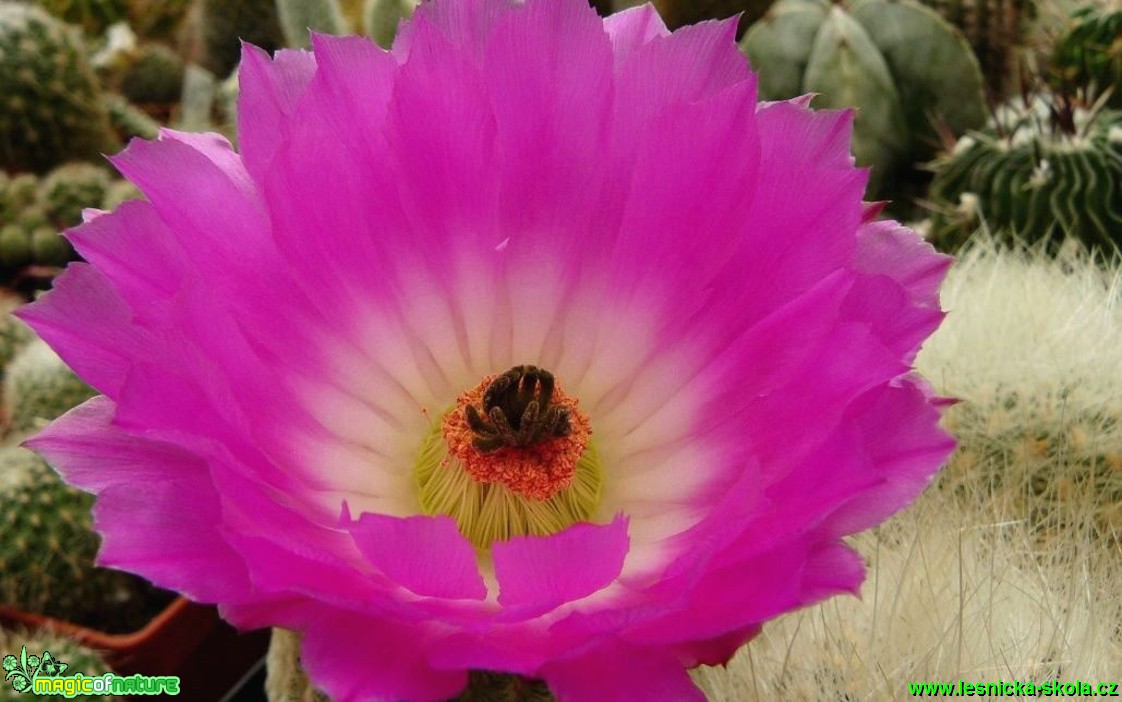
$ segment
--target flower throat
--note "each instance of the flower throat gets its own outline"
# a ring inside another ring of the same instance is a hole
[[[601,460],[591,440],[591,426],[575,399],[565,394],[548,371],[529,365],[517,366],[500,375],[485,377],[480,384],[458,396],[455,406],[446,412],[425,439],[415,469],[422,507],[427,514],[451,516],[462,534],[479,549],[488,549],[493,542],[520,536],[554,534],[576,523],[589,520],[599,501],[602,479]]]

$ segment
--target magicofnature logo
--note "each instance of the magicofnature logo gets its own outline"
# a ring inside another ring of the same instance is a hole
[[[23,646],[19,656],[5,655],[2,662],[5,678],[16,692],[40,695],[58,695],[70,698],[80,695],[178,695],[180,690],[180,679],[176,676],[121,676],[111,673],[95,676],[87,676],[80,673],[64,676],[69,664],[55,658],[45,649],[41,656],[28,654],[27,647]]]

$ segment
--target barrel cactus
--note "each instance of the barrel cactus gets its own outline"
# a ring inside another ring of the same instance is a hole
[[[8,293],[0,293],[0,376],[2,376],[6,367],[22,349],[38,338],[29,327],[11,314],[23,303],[22,299]]]
[[[814,105],[821,108],[859,107],[854,127],[853,148],[859,165],[873,166],[870,189],[875,197],[892,193],[887,186],[902,169],[931,157],[937,142],[936,123],[956,135],[981,125],[986,116],[979,65],[961,35],[931,10],[911,0],[853,0],[833,5],[825,0],[780,0],[745,36],[741,45],[759,74],[760,98],[768,100],[785,99],[808,93],[818,93]]]
[[[119,145],[111,131],[96,78],[86,59],[86,50],[78,33],[35,6],[0,1],[0,168],[5,170],[43,172],[66,160],[98,158],[101,152],[115,151]]]
[[[1074,13],[1072,27],[1058,42],[1052,60],[1052,68],[1061,86],[1089,86],[1097,93],[1110,91],[1109,104],[1113,107],[1122,107],[1122,2],[1115,1],[1113,5],[1101,6],[1094,5],[1082,8]]]
[[[1023,45],[1027,26],[1035,13],[1034,0],[921,0],[924,4],[936,10],[943,17],[962,31],[978,58],[991,95],[999,99],[1007,92],[1016,73],[1019,49]]]
[[[936,159],[930,197],[934,211],[931,236],[936,245],[949,251],[958,247],[982,224],[997,234],[1031,241],[1046,240],[1058,242],[1069,235],[1108,252],[1122,243],[1122,112],[1106,108],[1095,110],[1066,96],[1038,95],[1028,100],[1018,99],[997,109],[988,126],[961,138],[950,153]]]

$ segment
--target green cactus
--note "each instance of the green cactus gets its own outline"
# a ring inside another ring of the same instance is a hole
[[[348,34],[348,25],[338,0],[276,0],[278,16],[288,46],[310,48],[310,37],[309,30],[320,33],[336,35]]]
[[[125,140],[137,137],[144,139],[156,139],[161,124],[146,113],[133,105],[123,96],[112,93],[108,93],[103,96],[103,103],[107,110],[111,124],[120,137]]]
[[[86,33],[92,35],[101,35],[109,25],[126,20],[128,7],[126,0],[35,0],[35,3],[51,14],[69,23],[81,26]]]
[[[1122,4],[1115,3],[1113,7],[1088,6],[1076,11],[1073,16],[1073,24],[1069,30],[1057,43],[1052,59],[1052,66],[1057,82],[1062,86],[1090,86],[1097,94],[1111,89],[1108,105],[1122,109]]]
[[[999,99],[1007,93],[1016,73],[1018,50],[1022,46],[1027,26],[1036,13],[1034,0],[921,0],[924,4],[934,9],[943,17],[962,31],[975,53],[981,66],[991,96]]]
[[[1095,111],[1061,96],[1037,96],[1027,102],[1021,98],[998,109],[987,127],[961,138],[952,151],[933,163],[935,174],[930,193],[933,210],[931,238],[942,250],[955,250],[981,224],[1000,236],[1013,236],[1029,241],[1049,240],[1057,242],[1070,235],[1087,244],[1110,252],[1122,242],[1122,112],[1105,108]]]
[[[367,0],[363,12],[363,33],[372,39],[381,47],[387,49],[391,48],[399,23],[404,19],[410,18],[415,8],[419,4],[419,0]]]
[[[0,2],[0,166],[3,170],[44,172],[64,161],[94,159],[102,152],[115,151],[119,145],[111,132],[96,79],[86,59],[86,51],[76,30],[72,30],[37,7],[11,2]]]
[[[11,432],[22,433],[40,428],[48,422],[95,395],[95,391],[79,379],[67,365],[42,341],[35,341],[19,352],[7,367],[3,387],[3,403]]]
[[[12,177],[0,170],[0,223],[11,223],[17,220],[21,213],[36,202],[38,195],[39,180],[34,175],[25,173]]]
[[[162,105],[177,102],[181,96],[185,66],[177,54],[164,45],[156,43],[148,43],[139,46],[119,78],[119,89],[122,95],[133,103]]]
[[[44,629],[32,631],[20,629],[0,629],[0,655],[4,660],[4,675],[8,677],[7,684],[0,685],[0,702],[27,702],[30,693],[16,688],[24,688],[26,683],[16,683],[15,678],[39,675],[70,675],[80,673],[87,677],[94,677],[110,672],[110,668],[99,653],[61,634]],[[80,694],[66,699],[84,702],[109,702],[118,698],[101,695],[84,695]],[[25,649],[27,654],[26,659],[23,654]]]
[[[34,332],[26,324],[10,314],[24,303],[22,299],[10,294],[2,293],[0,297],[0,375],[3,375],[7,366],[21,350],[38,338]],[[3,245],[0,240],[0,249]]]
[[[201,65],[215,75],[229,75],[240,59],[240,39],[258,46],[270,52],[285,45],[277,13],[276,0],[202,0],[202,13],[200,25],[205,54]]]
[[[886,195],[888,185],[901,170],[933,156],[937,141],[935,123],[956,134],[983,124],[985,117],[982,77],[976,61],[961,35],[931,10],[911,0],[854,0],[832,6],[827,0],[780,0],[746,35],[740,45],[758,71],[760,99],[779,100],[817,92],[816,108],[859,107],[854,129],[853,148],[859,165],[872,167],[870,191],[875,197]]]
[[[112,597],[129,588],[130,575],[93,566],[99,543],[97,535],[93,532],[90,514],[93,497],[65,484],[42,459],[27,449],[10,446],[0,448],[0,543],[0,569],[6,574],[0,585],[0,602],[29,611],[72,620],[83,620],[104,606],[107,592]]]
[[[111,175],[103,168],[87,163],[76,162],[63,165],[53,170],[41,180],[39,192],[39,201],[50,223],[56,228],[61,230],[75,225],[81,222],[83,209],[100,205],[104,198],[112,180]]]
[[[113,182],[108,189],[101,206],[103,210],[111,211],[115,209],[122,203],[129,200],[142,199],[143,196],[137,187],[130,182],[122,179]]]

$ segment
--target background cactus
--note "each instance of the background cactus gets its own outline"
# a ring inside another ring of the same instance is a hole
[[[202,0],[200,24],[204,54],[201,60],[202,66],[216,76],[227,76],[240,61],[240,41],[244,40],[268,51],[272,51],[285,45],[277,11],[276,0]]]
[[[30,327],[10,314],[24,303],[23,299],[8,293],[0,293],[0,376],[6,367],[22,349],[38,338]]]
[[[1089,86],[1096,94],[1112,89],[1108,104],[1114,107],[1122,107],[1122,3],[1116,2],[1111,6],[1090,5],[1074,12],[1072,27],[1057,43],[1052,59],[1052,68],[1056,78],[1061,86]]]
[[[136,137],[147,139],[156,139],[161,124],[146,113],[133,105],[123,96],[107,92],[103,97],[103,103],[107,110],[112,127],[124,141]]]
[[[49,652],[52,660],[66,664],[66,668],[62,674],[69,675],[80,673],[90,678],[111,671],[99,653],[65,636],[44,629],[33,631],[18,629],[0,629],[0,657],[14,656],[18,662],[25,645],[29,656],[34,655],[42,658],[45,651]],[[26,702],[32,696],[28,693],[16,691],[10,680],[5,684],[0,684],[0,702]],[[84,702],[91,701],[110,702],[119,698],[103,695],[78,695],[66,699]],[[10,671],[4,670],[5,675]]]
[[[981,125],[985,119],[982,78],[976,61],[961,35],[931,10],[910,0],[856,0],[832,6],[827,0],[781,0],[746,33],[741,45],[759,73],[760,99],[785,99],[808,93],[819,93],[813,105],[820,108],[859,107],[852,144],[859,165],[873,166],[870,191],[875,198],[898,193],[887,187],[903,169],[934,154],[937,138],[933,120],[955,134]]]
[[[314,32],[337,35],[348,34],[348,25],[338,0],[276,0],[279,21],[288,46],[306,48],[310,47],[310,30]]]
[[[176,53],[166,46],[156,43],[147,43],[139,46],[126,67],[120,75],[118,89],[123,96],[134,103],[145,105],[164,105],[177,102],[181,95],[185,67],[183,62]]]
[[[51,14],[69,23],[81,26],[84,31],[91,35],[100,35],[109,25],[126,20],[128,9],[128,0],[35,0],[35,3]]]
[[[372,39],[380,46],[387,49],[391,47],[399,24],[402,20],[410,17],[415,7],[419,4],[419,0],[366,0],[364,9],[362,26],[364,34]]]
[[[65,484],[44,461],[29,450],[14,446],[0,448],[0,569],[6,575],[0,583],[0,602],[26,610],[78,622],[101,619],[107,603],[118,603],[121,608],[118,613],[124,622],[135,622],[139,617],[135,610],[150,614],[145,602],[151,589],[144,581],[122,572],[99,568],[92,565],[100,542],[92,529],[90,511],[93,501],[91,496]]]
[[[97,393],[78,378],[68,366],[42,341],[35,341],[19,352],[7,367],[4,378],[3,399],[10,432],[22,433],[37,429],[93,396]]]
[[[1122,347],[1122,275],[1118,261],[1104,266],[1072,244],[1051,259],[1040,244],[1030,250],[1000,246],[984,238],[975,241],[960,257],[942,289],[943,305],[951,311],[943,327],[931,338],[917,360],[917,368],[936,383],[938,392],[961,400],[946,412],[945,423],[960,444],[951,466],[938,478],[938,487],[969,505],[980,505],[1002,519],[1020,520],[1038,541],[1060,542],[1079,532],[1114,551],[1122,540],[1122,364],[1118,364],[1118,349]]]
[[[0,168],[5,170],[43,172],[66,160],[98,158],[100,153],[115,151],[119,145],[111,131],[97,81],[86,59],[86,49],[77,33],[37,7],[11,2],[0,2]]]
[[[1028,241],[1061,239],[1066,236],[1075,236],[1092,246],[1111,251],[1122,242],[1122,112],[1109,109],[1094,111],[1064,96],[1039,95],[1027,101],[1020,98],[998,109],[986,128],[962,137],[951,152],[933,163],[935,174],[930,194],[933,210],[931,239],[946,251],[956,248],[982,223],[997,234],[1018,236]]]
[[[1014,84],[1020,50],[1023,44],[1027,25],[1035,13],[1034,0],[921,0],[924,4],[933,8],[943,17],[962,31],[977,57],[992,98],[1000,100]]]

